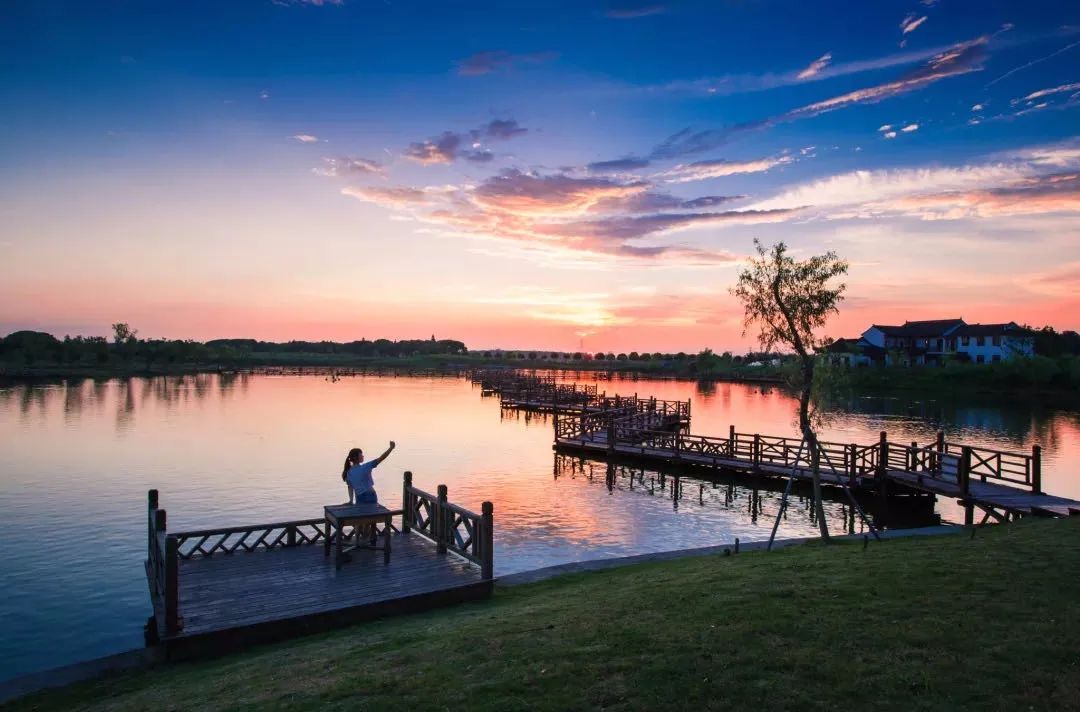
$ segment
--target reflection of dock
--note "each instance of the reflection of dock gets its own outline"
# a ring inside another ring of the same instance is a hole
[[[148,641],[162,643],[169,658],[196,657],[215,654],[257,643],[336,628],[379,616],[417,611],[490,595],[493,581],[493,520],[490,502],[479,515],[447,502],[445,486],[435,496],[413,487],[408,472],[403,489],[404,514],[392,528],[390,561],[385,562],[383,552],[361,548],[352,552],[350,561],[338,569],[324,544],[333,533],[325,518],[183,532],[167,532],[165,511],[158,508],[157,490],[150,490],[146,571],[155,614],[147,624]],[[361,533],[345,526],[342,533],[359,541]]]
[[[651,465],[676,465],[739,472],[759,477],[785,478],[806,482],[812,478],[812,458],[817,460],[822,484],[858,491],[873,490],[883,497],[902,492],[921,492],[958,499],[965,508],[967,524],[973,523],[974,509],[984,510],[983,521],[1028,515],[1063,516],[1080,513],[1079,501],[1044,494],[1041,484],[1041,449],[1036,445],[1030,453],[1007,452],[946,441],[941,434],[929,445],[891,443],[883,431],[878,442],[866,445],[820,441],[814,454],[801,439],[736,432],[733,426],[726,437],[691,435],[676,427],[654,427],[624,412],[615,410],[559,418],[555,424],[555,448],[572,450],[606,458],[632,458]]]
[[[709,509],[721,509],[747,516],[752,524],[760,519],[771,520],[780,508],[786,483],[781,479],[756,477],[728,470],[706,469],[681,466],[644,467],[630,458],[596,459],[580,454],[563,454],[555,452],[554,478],[581,478],[614,492],[661,498],[669,501],[673,510],[688,505]],[[895,497],[886,511],[877,511],[875,497],[868,492],[860,498],[860,505],[872,516],[875,526],[906,528],[940,524],[940,516],[934,513],[934,498],[923,495]],[[843,494],[834,488],[823,491],[829,518],[842,522],[846,534],[865,533],[865,528],[857,519],[857,510]],[[816,524],[811,487],[804,483],[794,488],[790,494],[797,506],[787,506],[784,519],[794,510],[810,524]]]

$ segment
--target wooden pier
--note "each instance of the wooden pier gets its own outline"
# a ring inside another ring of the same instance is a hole
[[[629,409],[637,413],[659,413],[671,420],[672,415],[682,427],[690,423],[690,400],[682,401],[661,400],[654,398],[639,398],[636,393],[631,396],[609,395],[605,392],[599,392],[596,385],[559,382],[552,376],[539,376],[515,371],[489,369],[474,371],[471,375],[471,381],[480,386],[482,396],[498,396],[503,408],[536,412],[577,415]]]
[[[239,649],[253,644],[337,628],[376,617],[416,611],[489,596],[493,585],[493,507],[486,501],[480,515],[448,502],[445,485],[434,495],[412,486],[411,473],[404,473],[401,514],[391,526],[392,555],[387,563],[382,551],[358,549],[350,554],[351,560],[338,570],[323,545],[334,533],[326,517],[256,525],[169,533],[165,509],[159,508],[158,491],[149,490],[146,573],[155,615],[147,622],[147,642],[163,645],[168,659],[199,657]],[[342,533],[359,541],[361,533],[345,526]]]
[[[1041,449],[1035,445],[1030,453],[1007,452],[947,441],[941,433],[934,442],[926,445],[891,442],[883,431],[878,441],[870,444],[818,442],[819,477],[825,486],[846,487],[853,491],[872,490],[885,497],[892,493],[922,492],[957,499],[965,508],[965,523],[971,525],[976,508],[984,512],[983,521],[1030,515],[1061,517],[1080,514],[1080,501],[1050,495],[1042,491]],[[757,476],[809,481],[812,476],[811,453],[802,439],[737,432],[733,425],[726,437],[692,435],[677,428],[656,428],[635,414],[611,410],[555,420],[555,449],[609,458],[632,458],[657,465],[676,465],[739,472]]]

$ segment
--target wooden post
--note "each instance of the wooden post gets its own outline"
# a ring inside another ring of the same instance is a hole
[[[607,447],[609,455],[615,453],[617,434],[617,429],[613,419],[608,421],[607,430]]]
[[[413,514],[411,505],[409,489],[412,487],[412,478],[413,476],[411,471],[405,471],[403,478],[402,525],[402,533],[407,534],[411,531],[412,517]]]
[[[1031,477],[1032,491],[1035,493],[1041,493],[1041,446],[1037,444],[1032,446]]]
[[[760,434],[756,433],[755,432],[753,442],[752,461],[756,467],[760,462],[761,451],[760,444]]]
[[[167,536],[165,554],[165,575],[164,608],[166,634],[174,634],[180,630],[180,624],[178,606],[178,543],[175,536]],[[159,510],[163,516],[165,511]],[[161,520],[164,522],[164,515]]]
[[[493,577],[493,503],[485,500],[482,504],[482,536],[481,540],[482,544],[481,559],[482,578],[490,581]]]
[[[296,546],[296,525],[289,525],[287,529],[287,546]]]
[[[943,458],[942,456],[945,450],[945,435],[943,431],[938,431],[936,437],[936,457],[933,463],[933,468],[936,474],[940,476],[942,470]]]
[[[447,488],[445,484],[438,485],[437,493],[435,529],[435,535],[438,553],[443,554],[447,552],[446,520]]]
[[[152,559],[152,555],[155,533],[155,512],[158,507],[158,490],[151,488],[148,492],[147,532],[147,545],[148,559]]]
[[[854,443],[850,443],[847,448],[849,454],[848,471],[849,486],[853,486],[856,484],[857,476],[857,445]]]
[[[958,467],[957,481],[960,488],[960,493],[965,497],[969,494],[969,482],[971,462],[971,450],[970,446],[963,446],[961,452],[961,458]]]
[[[736,456],[736,429],[733,424],[729,426],[729,456],[734,459]]]
[[[910,449],[906,457],[907,465],[907,470],[910,472],[915,472],[918,468],[918,448],[917,441],[912,441],[911,444]]]
[[[875,476],[877,493],[879,498],[879,505],[884,509],[887,504],[888,484],[887,478],[888,460],[888,447],[887,434],[884,430],[879,433],[878,460]]]

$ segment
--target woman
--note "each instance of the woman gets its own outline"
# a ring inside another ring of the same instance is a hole
[[[373,471],[397,446],[392,440],[387,450],[377,458],[367,462],[363,462],[363,451],[359,448],[354,448],[349,451],[342,470],[342,478],[347,484],[350,504],[377,504],[377,495],[374,488]]]

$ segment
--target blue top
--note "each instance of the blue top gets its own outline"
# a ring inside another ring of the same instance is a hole
[[[348,470],[346,474],[346,479],[357,495],[374,490],[373,473],[374,468],[378,465],[377,461],[373,460],[355,465]]]

